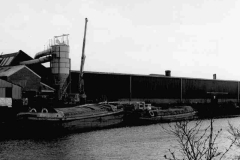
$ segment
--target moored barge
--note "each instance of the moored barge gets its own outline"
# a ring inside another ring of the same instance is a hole
[[[43,130],[48,129],[55,129],[78,130],[89,130],[109,127],[118,125],[122,123],[124,114],[123,109],[113,105],[107,104],[87,104],[85,105],[81,105],[73,107],[65,108],[53,108],[49,110],[44,107],[39,113],[36,109],[32,109],[28,112],[22,112],[17,115],[18,122],[20,123],[20,126],[32,129],[32,128],[43,129]]]
[[[187,120],[191,120],[195,118],[196,118],[196,114],[197,112],[190,106],[182,106],[178,108],[167,109],[167,110],[158,109],[154,109],[148,110],[141,114],[140,118],[139,116],[139,121],[146,123],[154,123],[165,122],[182,121]]]

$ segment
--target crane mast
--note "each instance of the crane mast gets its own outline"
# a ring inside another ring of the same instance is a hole
[[[79,82],[79,90],[80,98],[86,98],[86,96],[84,90],[84,86],[83,73],[84,65],[86,56],[85,55],[85,50],[86,36],[87,24],[88,20],[89,19],[85,18],[85,25],[84,36],[83,41],[82,52],[81,63],[80,67]]]

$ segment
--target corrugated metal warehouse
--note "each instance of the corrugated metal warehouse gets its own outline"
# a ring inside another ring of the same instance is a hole
[[[109,100],[125,100],[129,101],[140,100],[148,101],[158,103],[177,103],[181,102],[186,103],[209,103],[214,96],[218,98],[218,102],[227,102],[225,101],[239,102],[239,81],[208,79],[199,79],[179,77],[171,77],[170,71],[166,71],[166,75],[137,75],[129,74],[107,73],[85,71],[84,74],[85,92],[87,96],[87,100],[91,101],[108,99]],[[40,79],[37,75],[41,76],[41,82],[45,82],[46,86],[53,86],[49,69],[40,64],[32,64],[22,69],[27,71],[38,80],[25,77],[22,82],[27,80],[33,83],[23,87],[23,90],[38,90],[40,85],[43,89],[45,87],[40,83]],[[6,55],[0,55],[1,59],[0,64],[1,68],[18,65],[22,61],[30,60],[33,59],[21,50],[18,52]],[[78,93],[79,71],[71,71],[71,89],[67,89],[73,93]],[[11,78],[9,75],[8,79],[17,84],[21,83],[21,79],[16,74]],[[18,73],[22,73],[20,69]],[[14,77],[16,78],[16,82],[14,81]],[[32,73],[30,71],[37,73],[37,74]],[[37,82],[36,86],[33,84]],[[50,90],[53,91],[52,87]]]
[[[85,90],[88,100],[94,100],[105,97],[109,100],[143,100],[158,103],[177,103],[181,102],[186,103],[210,103],[213,96],[217,97],[219,102],[239,102],[239,81],[229,81],[212,79],[200,79],[188,78],[176,77],[147,75],[143,75],[121,74],[111,73],[89,72],[85,71],[84,76]],[[77,92],[77,86],[79,78],[79,72],[73,70],[71,73],[72,81],[71,88],[72,92]]]

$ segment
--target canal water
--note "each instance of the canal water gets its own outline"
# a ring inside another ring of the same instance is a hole
[[[178,156],[180,154],[177,139],[172,135],[166,132],[167,131],[162,128],[169,129],[169,124],[158,124],[142,126],[136,126],[126,127],[107,129],[81,133],[72,133],[46,134],[42,135],[40,132],[33,135],[19,133],[19,132],[10,130],[1,135],[0,140],[0,159],[6,160],[10,159],[11,160],[53,160],[57,159],[68,160],[139,160],[162,160],[164,155],[169,155],[169,149],[174,150]],[[230,144],[228,129],[228,122],[237,127],[240,128],[240,117],[231,118],[215,119],[214,124],[214,130],[216,131],[222,129],[222,131],[217,141],[219,151],[225,151],[226,147]],[[235,156],[240,155],[240,148],[234,146],[226,156],[225,159],[233,159]],[[209,124],[209,120],[203,120],[203,129]],[[195,123],[192,120],[192,125]]]

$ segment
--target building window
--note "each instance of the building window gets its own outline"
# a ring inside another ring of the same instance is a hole
[[[12,88],[6,88],[6,97],[7,97],[11,98],[12,96]]]

